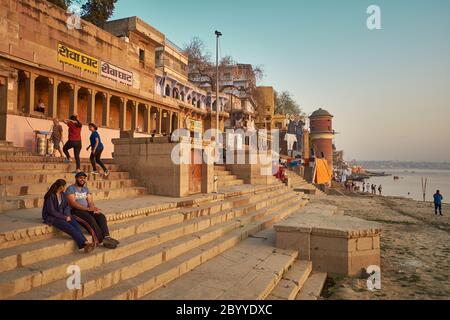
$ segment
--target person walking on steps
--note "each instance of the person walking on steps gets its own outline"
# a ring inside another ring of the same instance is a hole
[[[435,211],[435,215],[438,215],[438,210],[440,216],[443,216],[442,211],[442,203],[443,197],[440,192],[441,191],[437,190],[433,197],[434,199]]]
[[[50,140],[51,140],[54,146],[54,148],[52,156],[55,157],[56,155],[56,151],[58,151],[60,155],[60,157],[64,157],[61,145],[63,133],[63,129],[59,122],[59,121],[56,117],[53,121],[52,132]]]
[[[77,115],[72,115],[68,120],[63,121],[68,127],[69,134],[68,135],[68,140],[63,149],[64,153],[66,157],[66,162],[68,163],[72,161],[70,155],[68,151],[74,148],[74,155],[76,162],[76,173],[81,172],[81,168],[80,153],[82,149],[82,141],[81,136],[82,124],[78,119]]]
[[[91,154],[90,159],[93,169],[92,174],[97,175],[99,174],[97,167],[97,163],[102,169],[106,178],[110,173],[102,161],[101,156],[104,149],[100,136],[98,132],[98,127],[93,123],[89,123],[89,129],[91,132],[90,141],[90,145],[87,150],[91,149]]]
[[[91,252],[95,249],[95,244],[88,241],[83,234],[76,220],[72,215],[67,201],[64,195],[64,191],[67,184],[65,180],[59,179],[50,188],[44,198],[44,204],[42,212],[42,217],[45,224],[52,226],[61,231],[69,235],[77,244],[79,250],[84,250],[85,254]]]
[[[68,188],[65,193],[70,207],[72,208],[72,214],[77,217],[84,228],[89,232],[94,231],[94,235],[96,238],[96,244],[103,244],[104,248],[115,249],[119,244],[120,242],[110,237],[109,230],[107,223],[107,219],[100,209],[95,206],[92,195],[86,185],[86,180],[87,176],[83,171],[75,175],[76,183]]]

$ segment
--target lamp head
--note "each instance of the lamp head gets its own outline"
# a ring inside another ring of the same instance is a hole
[[[221,32],[216,30],[215,33],[216,36],[218,37],[222,36],[222,33]]]

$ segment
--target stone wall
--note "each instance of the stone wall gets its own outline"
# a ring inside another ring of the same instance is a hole
[[[27,61],[36,65],[60,71],[78,78],[104,85],[121,91],[142,95],[140,96],[151,98],[154,91],[154,58],[155,44],[149,43],[127,43],[119,38],[83,20],[81,21],[82,29],[68,29],[66,22],[70,15],[63,10],[45,1],[37,0],[2,0],[0,4],[0,53]],[[94,74],[86,72],[66,64],[61,64],[57,58],[57,49],[58,43],[62,43],[72,48],[99,59],[113,64],[126,70],[134,73],[139,81],[139,86],[130,87]],[[144,69],[139,62],[139,48],[146,49],[146,59]]]
[[[156,138],[133,138],[125,137],[113,140],[114,148],[114,159],[117,164],[130,173],[132,177],[139,180],[141,184],[148,188],[150,194],[174,197],[184,197],[190,195],[189,183],[190,165],[185,163],[177,164],[172,161],[172,152],[177,145],[176,143],[170,143],[168,137]],[[202,163],[202,179],[200,188],[203,193],[211,193],[213,189],[214,169],[212,164]],[[182,152],[186,152],[190,155],[192,146],[186,143],[182,148]]]
[[[373,265],[380,267],[380,239],[381,229],[379,224],[351,217],[336,215],[337,211],[329,213],[329,206],[324,206],[320,208],[306,207],[304,211],[292,216],[275,226],[277,247],[283,249],[298,250],[300,259],[312,261],[314,270],[334,274],[351,276],[358,275],[364,270]]]

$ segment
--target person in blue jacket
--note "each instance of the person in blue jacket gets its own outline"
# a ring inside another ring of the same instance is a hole
[[[439,190],[437,190],[436,194],[432,197],[434,198],[435,210],[435,214],[438,215],[438,210],[440,216],[443,216],[442,211],[442,204],[443,196],[441,195]]]
[[[95,249],[95,244],[89,243],[83,234],[77,221],[72,217],[71,210],[64,194],[65,189],[67,182],[61,179],[55,182],[49,189],[44,198],[44,204],[42,212],[42,217],[45,224],[52,226],[71,236],[77,244],[79,250],[84,249],[85,254],[91,252]]]
[[[89,123],[89,129],[91,132],[90,141],[90,145],[87,150],[91,149],[91,154],[90,159],[93,169],[92,174],[97,175],[99,174],[97,167],[97,163],[103,169],[105,177],[109,176],[109,171],[101,160],[101,156],[104,149],[100,136],[98,132],[98,127],[93,123]]]

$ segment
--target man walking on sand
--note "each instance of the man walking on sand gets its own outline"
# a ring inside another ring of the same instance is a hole
[[[439,190],[437,190],[435,195],[433,196],[434,200],[435,208],[435,215],[438,215],[438,209],[439,211],[439,215],[442,216],[443,216],[442,211],[442,204],[443,196],[441,195]]]

